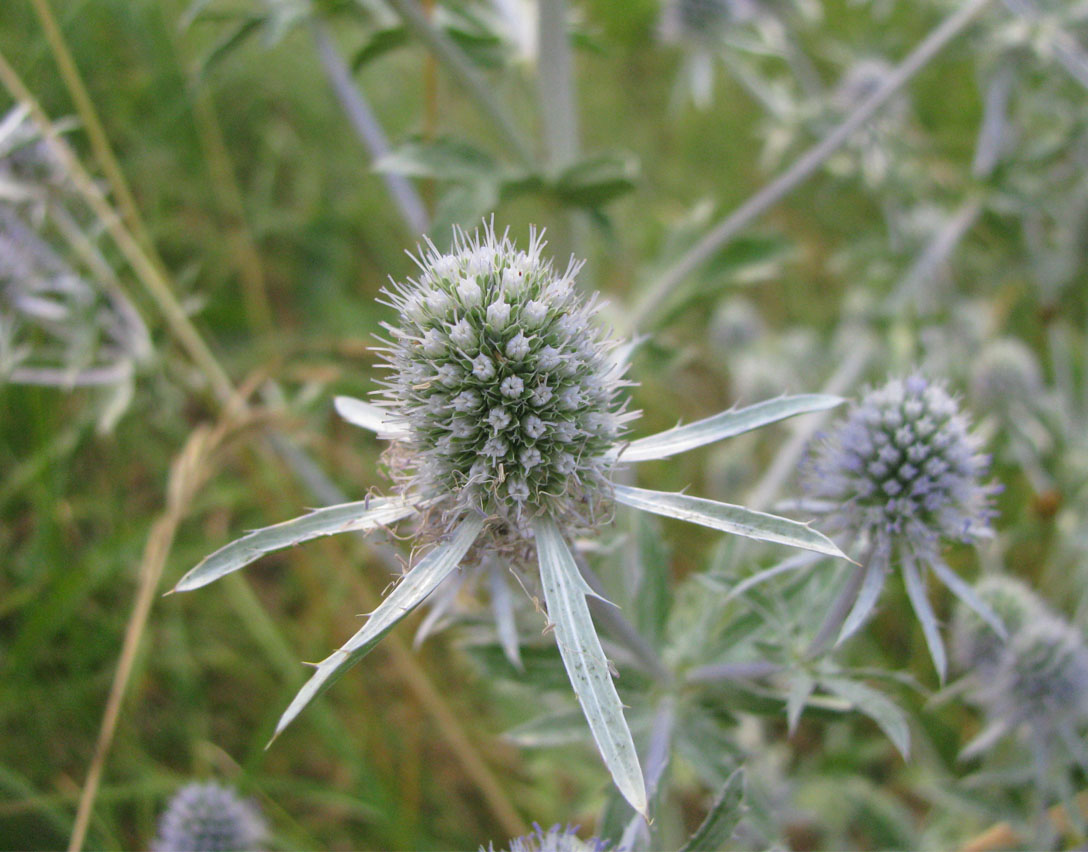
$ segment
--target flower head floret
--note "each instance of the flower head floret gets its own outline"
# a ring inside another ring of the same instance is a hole
[[[156,852],[243,852],[256,849],[266,838],[267,830],[265,823],[253,802],[240,798],[234,790],[213,782],[187,784],[172,797],[160,820],[157,837],[152,847]]]

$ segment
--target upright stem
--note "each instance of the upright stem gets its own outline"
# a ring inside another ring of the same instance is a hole
[[[433,26],[416,0],[387,0],[400,16],[406,27],[430,50],[458,84],[465,90],[480,110],[493,124],[504,142],[524,165],[532,165],[534,159],[532,149],[502,105],[494,97],[491,89],[478,73],[462,50],[442,32]]]
[[[372,160],[377,160],[389,152],[390,146],[381,125],[363,94],[355,83],[324,22],[314,17],[311,21],[311,29],[322,65],[334,93],[356,133],[367,149]],[[422,200],[410,182],[401,175],[384,173],[382,178],[401,216],[410,230],[417,236],[426,232],[429,226],[429,218]]]
[[[539,26],[538,79],[543,137],[546,145],[547,166],[558,169],[574,160],[578,152],[578,123],[572,71],[572,59],[567,27],[565,0],[539,0]]]
[[[676,287],[739,233],[814,173],[863,125],[897,92],[956,36],[963,31],[992,0],[969,0],[936,28],[916,47],[875,92],[866,99],[837,127],[803,154],[782,174],[758,192],[717,225],[652,285],[633,312],[631,319],[632,330],[643,328]]]

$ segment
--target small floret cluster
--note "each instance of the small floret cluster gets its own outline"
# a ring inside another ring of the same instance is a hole
[[[989,534],[993,488],[980,482],[990,466],[988,457],[979,452],[979,440],[968,431],[968,423],[951,396],[940,386],[914,374],[870,391],[839,428],[827,437],[806,470],[806,488],[813,497],[830,502],[831,520],[841,528],[866,539],[879,552],[888,552],[897,544],[906,545],[923,559],[933,554],[938,538],[946,537],[970,542]]]
[[[406,490],[428,497],[445,496],[458,515],[470,508],[498,516],[521,530],[533,516],[546,512],[567,522],[592,515],[597,496],[606,490],[606,452],[615,442],[627,418],[616,396],[626,383],[612,353],[614,345],[591,319],[599,307],[595,299],[584,301],[575,289],[574,278],[580,265],[572,263],[560,276],[540,254],[542,242],[534,233],[527,251],[518,250],[507,237],[485,228],[483,237],[456,232],[453,250],[442,254],[430,243],[420,259],[421,275],[386,292],[401,317],[400,324],[385,326],[392,340],[385,354],[392,375],[382,383],[391,420],[408,429],[409,439],[396,449],[391,466]]]
[[[156,852],[243,852],[255,850],[266,839],[267,831],[264,821],[253,803],[240,798],[234,790],[213,782],[188,784],[179,790],[170,801],[160,820],[158,834],[151,848]]]
[[[530,834],[510,840],[509,852],[607,852],[608,845],[597,838],[582,840],[576,835],[577,827],[567,826],[565,828],[557,824],[545,831],[538,824],[534,823],[534,831]],[[494,852],[494,846],[490,844],[487,851],[482,846],[480,852]]]

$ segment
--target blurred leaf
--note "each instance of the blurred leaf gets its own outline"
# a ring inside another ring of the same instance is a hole
[[[555,180],[552,190],[563,204],[576,207],[597,208],[633,190],[639,175],[638,161],[633,155],[619,152],[609,152],[586,158],[564,169]]]
[[[910,744],[910,732],[908,722],[904,712],[883,694],[864,684],[842,678],[821,678],[820,682],[823,687],[851,703],[857,710],[870,717],[885,733],[892,741],[896,748],[905,759],[909,756]]]
[[[355,54],[351,61],[351,69],[356,72],[372,61],[410,42],[410,36],[406,28],[399,26],[377,30],[371,36]]]
[[[685,845],[681,848],[680,852],[715,852],[725,847],[732,836],[743,813],[744,781],[743,769],[736,769],[728,779],[712,805],[704,821]]]
[[[484,179],[498,183],[500,168],[490,155],[466,142],[449,136],[441,136],[433,140],[413,139],[402,144],[376,161],[373,167],[375,171],[399,174],[409,177],[431,178],[439,180],[479,182]]]
[[[253,36],[257,34],[265,22],[264,16],[253,15],[247,17],[231,26],[209,50],[196,65],[195,74],[197,82],[205,77],[213,68],[232,54]]]
[[[488,213],[494,210],[499,200],[499,190],[496,182],[486,179],[482,179],[451,186],[442,194],[436,207],[430,231],[439,246],[445,245],[445,241],[450,239],[453,225],[467,227],[477,223]]]
[[[657,521],[644,513],[635,513],[635,525],[637,569],[637,587],[634,591],[634,608],[636,624],[642,634],[656,647],[664,635],[671,601],[670,584],[671,578],[669,560],[670,550]]]
[[[507,731],[503,737],[524,748],[550,747],[574,743],[588,743],[592,741],[592,736],[586,725],[584,714],[580,709],[572,709],[545,714]]]

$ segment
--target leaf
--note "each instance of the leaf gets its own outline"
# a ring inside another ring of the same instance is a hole
[[[883,588],[885,577],[886,561],[873,559],[869,563],[857,598],[854,603],[841,628],[835,644],[840,644],[854,634],[864,623],[872,611]]]
[[[409,497],[375,498],[318,509],[289,521],[254,531],[214,552],[183,576],[172,592],[186,592],[202,587],[246,566],[268,552],[285,548],[317,537],[355,531],[366,531],[394,522],[415,513],[421,504],[417,498]]]
[[[714,852],[724,848],[732,836],[743,813],[744,779],[743,769],[737,769],[730,775],[703,822],[685,845],[681,848],[680,852]]]
[[[846,401],[839,397],[821,394],[804,394],[773,399],[737,410],[732,409],[701,420],[634,441],[619,453],[620,460],[632,462],[662,459],[707,444],[735,436],[796,415],[833,408]]]
[[[392,628],[418,605],[457,567],[478,536],[484,524],[484,518],[473,515],[462,521],[449,540],[437,546],[406,574],[392,591],[372,613],[363,627],[339,649],[319,664],[316,671],[298,693],[280,718],[273,736],[273,740],[293,721],[306,705],[326,689],[349,668],[359,662]]]
[[[618,501],[636,508],[758,540],[784,544],[847,559],[846,555],[829,539],[806,524],[743,507],[677,493],[655,491],[615,484],[614,495]]]
[[[579,709],[572,709],[545,714],[515,727],[504,734],[504,738],[521,747],[526,748],[552,747],[576,743],[589,742],[590,734],[586,727],[584,713]]]
[[[642,773],[630,730],[624,717],[621,703],[610,673],[608,664],[591,619],[585,596],[593,593],[580,574],[567,545],[552,518],[544,516],[534,522],[541,577],[549,619],[554,625],[557,644],[572,685],[603,759],[618,789],[633,808],[643,816],[647,815],[647,797]]]
[[[945,650],[936,616],[929,601],[924,584],[919,574],[917,565],[912,557],[904,556],[901,567],[908,597],[918,618],[937,673],[942,684],[945,680],[947,666]]]
[[[397,26],[376,30],[369,39],[355,54],[351,61],[351,68],[353,72],[357,72],[369,63],[386,54],[409,43],[410,37],[406,28],[402,26]]]
[[[265,25],[265,18],[261,15],[253,15],[245,18],[231,27],[208,51],[199,62],[195,70],[195,76],[198,81],[206,77],[212,68],[225,59],[260,30]]]
[[[638,161],[633,155],[619,152],[610,152],[586,158],[564,169],[554,182],[553,191],[562,203],[569,206],[594,208],[599,207],[633,190],[639,175]]]
[[[978,596],[974,589],[949,567],[938,559],[929,564],[940,579],[953,593],[959,599],[970,608],[992,627],[1000,638],[1005,641],[1008,637],[1006,627],[1000,618],[988,604]]]
[[[511,665],[520,672],[525,672],[520,653],[520,647],[515,616],[513,597],[505,575],[506,569],[493,564],[488,569],[490,584],[492,609],[498,638],[505,654]]]
[[[801,716],[815,686],[815,681],[807,672],[797,671],[789,677],[789,690],[787,698],[787,714],[788,730],[791,737],[795,732]]]
[[[335,396],[333,405],[340,417],[352,424],[376,433],[380,437],[398,440],[405,440],[411,432],[403,425],[395,421],[392,413],[380,406],[350,396]]]
[[[498,183],[490,179],[476,179],[452,185],[439,197],[429,232],[439,238],[450,239],[453,225],[468,226],[478,221],[498,205],[499,199]]]
[[[374,171],[398,174],[408,177],[432,178],[442,180],[461,181],[498,180],[499,166],[490,155],[466,142],[445,135],[432,140],[414,139],[404,143],[378,159],[373,165]]]
[[[808,569],[819,561],[819,557],[813,556],[810,552],[793,556],[771,567],[758,572],[746,578],[729,590],[722,604],[779,575]],[[722,582],[717,578],[709,578],[718,583]]]
[[[856,709],[872,719],[891,740],[904,759],[908,759],[910,746],[910,731],[906,716],[900,708],[880,692],[864,684],[842,678],[825,678],[820,680],[823,687],[849,702]]]

